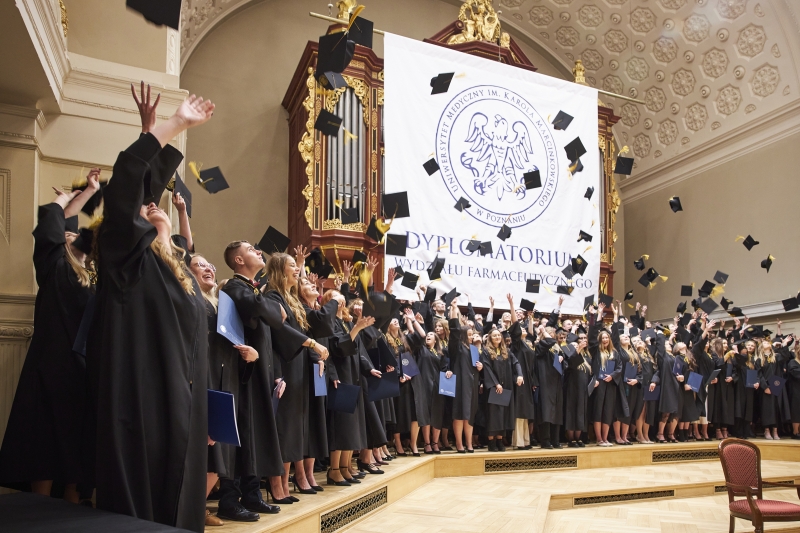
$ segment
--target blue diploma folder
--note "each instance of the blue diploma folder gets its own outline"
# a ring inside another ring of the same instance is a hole
[[[733,375],[733,364],[731,363],[726,363],[726,378],[728,377],[732,377]]]
[[[699,392],[702,385],[703,377],[702,375],[694,372],[690,372],[687,383],[694,392]]]
[[[218,304],[217,327],[217,332],[222,335],[235,345],[242,345],[245,343],[244,336],[244,328],[233,301],[225,292],[220,291]]]
[[[779,398],[784,388],[786,380],[781,377],[776,375],[771,377],[768,381],[768,387],[771,393],[774,397]]]
[[[675,360],[673,367],[673,374],[677,375],[683,373],[683,364],[682,360],[678,357],[676,357]]]
[[[456,393],[456,381],[457,377],[454,373],[451,378],[448,379],[446,376],[446,372],[440,372],[438,392],[441,395],[455,397]]]
[[[563,367],[562,362],[559,361],[559,358],[560,354],[554,352],[553,357],[553,366],[558,373],[563,376]],[[491,400],[491,395],[490,397],[490,402]]]
[[[746,369],[746,388],[754,388],[755,383],[759,382],[757,370],[751,369]]]
[[[236,417],[235,403],[233,393],[212,390],[208,389],[208,436],[214,441],[237,446],[241,446],[240,442]]]
[[[411,353],[403,353],[401,356],[402,372],[407,376],[412,378],[420,374],[418,366]]]
[[[480,355],[479,351],[476,346],[472,345],[470,345],[470,353],[473,367],[476,367],[480,359]]]
[[[512,393],[511,389],[503,389],[502,393],[498,394],[494,388],[491,388],[489,392],[488,403],[507,407],[511,403]]]
[[[629,362],[625,363],[624,375],[625,381],[633,380],[636,379],[637,373],[637,369],[635,365]]]
[[[645,401],[654,401],[660,399],[660,385],[657,384],[652,392],[649,390],[649,386],[644,390],[643,399]]]
[[[399,384],[399,375],[395,372],[383,372],[380,378],[371,375],[367,377],[368,385],[368,400],[373,402],[383,399],[397,397],[400,395]]]
[[[311,365],[315,396],[327,396],[327,371],[323,372],[322,376],[319,375],[319,366],[320,365],[316,364]]]
[[[613,373],[616,365],[614,360],[607,360],[606,363],[605,368],[600,371],[599,379],[603,380],[607,376]]]
[[[360,386],[343,383],[340,382],[337,388],[331,383],[328,393],[327,409],[335,411],[346,412],[351,414],[355,413],[359,395],[361,394],[361,390]]]
[[[86,347],[89,329],[93,318],[95,306],[95,296],[93,293],[88,299],[76,337],[73,347],[73,351],[84,356],[86,355]]]

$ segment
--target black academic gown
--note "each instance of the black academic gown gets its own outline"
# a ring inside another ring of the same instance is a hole
[[[425,339],[416,333],[410,333],[407,338],[420,373],[411,379],[411,385],[413,389],[416,414],[416,419],[420,427],[431,425],[431,416],[434,402],[437,396],[439,375],[441,364],[440,358],[425,345]]]
[[[659,333],[655,336],[654,342],[658,364],[658,370],[657,374],[661,388],[658,411],[661,413],[668,413],[680,417],[682,406],[681,402],[682,398],[682,384],[678,382],[673,371],[675,358],[670,354],[666,352],[665,339],[663,335]]]
[[[688,384],[691,372],[697,373],[698,368],[693,369],[691,368],[687,357],[680,355],[678,357],[682,362],[682,374],[685,379],[679,383],[682,397],[681,401],[680,422],[698,422],[700,412],[696,398],[696,394],[693,390],[685,388]]]
[[[553,367],[553,359],[564,354],[554,338],[541,338],[536,346],[536,366],[539,386],[538,391],[538,398],[537,423],[548,423],[562,426],[563,420],[563,396],[562,375]]]
[[[318,372],[319,356],[312,349],[300,346],[297,357],[297,336],[285,330],[291,329],[303,335],[302,329],[289,305],[277,291],[270,290],[265,297],[282,306],[287,316],[284,329],[272,333],[272,341],[273,351],[281,357],[276,363],[276,374],[286,382],[286,388],[279,402],[276,421],[283,463],[292,463],[308,458],[325,458],[328,454],[326,415],[323,397],[314,397],[311,372]]]
[[[783,369],[785,353],[781,352],[776,352],[774,362],[764,361],[759,370],[759,391],[761,395],[761,422],[763,426],[777,426],[789,420],[788,399],[786,395],[786,386],[782,387],[780,395],[775,395],[773,390],[770,390],[771,394],[766,394],[765,390],[770,386],[770,378],[776,376],[783,377]]]
[[[393,407],[396,417],[396,422],[393,430],[395,434],[409,433],[413,422],[417,421],[415,403],[414,390],[412,383],[415,378],[410,379],[399,383],[399,388],[400,394],[398,397],[388,398],[393,403]],[[398,375],[403,377],[403,366],[401,362],[401,356],[404,350],[403,343],[392,343],[386,335],[385,340],[389,346],[394,355],[395,361],[394,366]]]
[[[382,446],[388,442],[382,401],[374,402],[368,400],[368,380],[363,378],[360,382],[362,393],[362,400],[364,407],[365,421],[367,436],[367,448],[377,448]],[[370,369],[374,368],[366,348],[373,346],[380,334],[374,327],[369,327],[360,331],[357,336],[355,341],[361,363],[360,364]]]
[[[742,419],[747,422],[752,422],[754,413],[754,394],[755,388],[746,388],[746,373],[749,368],[747,365],[748,358],[746,353],[739,353],[734,355],[735,366],[739,376],[739,379],[735,381],[734,398],[734,412],[735,418]],[[754,368],[757,372],[760,368],[760,362],[756,359],[753,364]]]
[[[98,508],[199,532],[204,531],[207,458],[207,324],[204,300],[192,275],[187,273],[193,284],[194,294],[188,294],[170,269],[149,246],[157,236],[157,229],[138,215],[145,196],[144,183],[151,174],[150,160],[159,155],[177,151],[170,147],[162,149],[152,134],[146,134],[118,156],[110,182],[104,191],[104,219],[97,238],[99,249],[99,274],[94,318],[87,348],[87,364],[97,367],[90,374],[97,377],[96,499]]]
[[[795,357],[787,362],[787,368],[786,377],[787,379],[785,387],[788,390],[790,403],[790,421],[793,423],[800,423],[800,364]]]
[[[449,368],[456,377],[456,394],[453,399],[452,414],[453,420],[466,420],[473,426],[477,414],[479,390],[479,371],[473,366],[469,347],[461,341],[462,328],[458,319],[449,319],[450,335],[447,348],[447,353],[449,360]]]
[[[653,357],[645,357],[640,354],[642,394],[649,389],[650,384],[654,382],[654,377],[657,371],[657,366]],[[654,425],[656,420],[656,414],[658,410],[658,402],[653,400],[647,401],[642,400],[642,408],[646,410],[644,422],[650,425]],[[632,414],[632,420],[637,420],[641,412],[634,411]],[[652,354],[648,347],[648,354]]]
[[[735,370],[732,358],[726,363],[725,357],[720,357],[715,354],[712,357],[715,363],[715,367],[720,369],[717,384],[709,386],[709,398],[711,399],[710,389],[714,388],[713,401],[712,421],[717,427],[726,426],[732,426],[735,422],[734,409],[735,382],[738,378],[738,374]],[[726,381],[729,367],[731,372],[731,382]],[[733,354],[729,352],[731,358]]]
[[[53,203],[39,207],[38,224],[33,233],[35,239],[33,260],[39,287],[34,310],[33,334],[19,379],[0,454],[0,485],[20,489],[20,484],[41,480],[55,480],[65,483],[81,482],[81,435],[86,407],[85,359],[72,350],[85,308],[93,289],[81,286],[75,272],[66,260],[64,210],[57,204]]]
[[[207,389],[228,392],[234,395],[234,405],[238,417],[239,382],[238,367],[238,361],[241,357],[238,351],[232,347],[232,343],[216,331],[217,315],[217,310],[212,303],[206,299],[205,303],[208,325],[208,366]],[[231,479],[234,477],[236,447],[232,445],[218,442],[208,448],[208,464],[207,471],[217,473],[219,477]]]
[[[512,391],[512,400],[508,406],[503,406],[487,402],[486,411],[486,435],[495,435],[515,429],[516,421],[513,398],[514,391],[517,387],[516,378],[521,375],[521,369],[518,360],[510,351],[505,359],[500,356],[493,359],[485,348],[481,353],[480,359],[483,364],[484,390],[486,395],[492,394],[497,385]]]
[[[619,384],[622,380],[623,360],[617,351],[612,348],[606,362],[605,369],[609,368],[608,361],[614,361],[614,370],[610,374],[612,378],[608,383],[599,377],[604,370],[601,353],[599,348],[598,337],[601,328],[600,324],[592,324],[588,333],[589,351],[592,357],[592,374],[598,377],[599,385],[594,389],[591,421],[606,424],[613,423],[619,392]]]
[[[266,297],[246,278],[236,275],[227,282],[222,291],[230,296],[244,325],[245,342],[259,353],[259,358],[254,363],[246,363],[240,358],[238,369],[240,384],[239,412],[238,423],[242,445],[237,456],[237,471],[244,475],[254,475],[260,477],[270,477],[282,475],[284,470],[273,407],[273,393],[276,385],[275,354],[272,347],[272,335],[281,330],[284,342],[293,344],[281,357],[296,358],[307,337],[294,329],[285,327],[282,319],[279,305]]]
[[[360,386],[365,377],[373,368],[368,357],[362,359],[359,347],[360,341],[356,335],[356,341],[349,343],[352,324],[344,322],[334,315],[333,326],[333,335],[337,338],[337,342],[332,342],[328,364],[330,381],[337,380],[344,384]],[[327,414],[328,445],[331,451],[342,450],[359,450],[367,448],[367,435],[364,404],[366,399],[359,393],[355,413],[329,410]],[[351,346],[351,350],[342,349],[346,346]]]
[[[587,431],[589,419],[588,414],[589,395],[588,386],[592,378],[592,358],[587,350],[581,354],[575,350],[570,354],[566,371],[565,404],[565,431]]]
[[[535,415],[534,392],[533,387],[538,385],[535,375],[535,368],[536,362],[535,353],[522,338],[522,325],[518,322],[514,322],[509,330],[509,333],[512,340],[510,347],[511,352],[514,354],[519,364],[524,383],[519,387],[514,387],[514,395],[513,400],[515,417],[519,419],[525,419],[530,421],[535,420]]]

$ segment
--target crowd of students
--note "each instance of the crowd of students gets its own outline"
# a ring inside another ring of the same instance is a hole
[[[172,197],[180,224],[180,235],[172,235],[170,217],[156,205],[183,156],[167,143],[182,131],[210,120],[214,105],[192,95],[168,121],[155,125],[155,106],[144,93],[139,102],[144,134],[118,156],[110,182],[103,188],[103,219],[97,228],[77,230],[71,219],[101,190],[97,170],[90,173],[84,190],[58,193],[53,203],[41,206],[35,232],[34,264],[38,286],[33,337],[20,379],[0,455],[0,484],[48,495],[58,486],[70,502],[95,500],[99,508],[196,531],[227,521],[251,521],[323,490],[313,473],[325,470],[325,485],[347,487],[376,474],[397,457],[507,449],[585,447],[592,438],[598,447],[753,436],[762,427],[765,439],[800,438],[800,344],[790,335],[775,334],[736,318],[731,328],[699,311],[677,316],[671,324],[651,324],[638,303],[633,316],[626,318],[621,304],[590,306],[583,320],[515,308],[515,295],[507,295],[508,311],[496,314],[494,302],[485,317],[453,298],[425,300],[431,287],[419,287],[420,301],[401,301],[392,296],[395,273],[389,269],[383,292],[372,288],[375,257],[352,265],[346,261],[336,279],[321,279],[306,270],[307,249],[267,254],[245,240],[232,241],[223,252],[226,265],[235,273],[229,280],[216,280],[216,268],[194,248],[185,201],[177,191]],[[207,388],[233,393],[241,447],[213,442],[208,435]],[[244,326],[245,343],[234,345],[216,331],[220,293],[231,299]],[[397,395],[371,400],[370,387],[390,376],[399,384]],[[354,409],[331,409],[333,393],[358,388]],[[315,394],[315,373],[325,379],[329,396]],[[216,517],[205,510],[208,497],[220,500]],[[269,501],[262,498],[263,481]]]

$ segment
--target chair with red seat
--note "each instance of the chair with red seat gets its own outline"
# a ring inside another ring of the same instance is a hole
[[[796,488],[800,499],[800,486],[786,483],[773,483],[762,480],[760,449],[746,440],[728,438],[719,443],[719,455],[725,477],[729,500],[730,522],[729,532],[734,533],[736,517],[748,520],[753,524],[755,533],[763,533],[764,522],[800,521],[800,505],[774,500],[763,500],[762,495],[762,487],[766,486],[788,488]],[[746,498],[741,500],[734,500],[737,496]]]

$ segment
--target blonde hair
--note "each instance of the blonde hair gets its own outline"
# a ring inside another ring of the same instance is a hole
[[[450,335],[449,321],[440,319],[434,323],[434,330],[436,325],[440,325],[443,330],[443,338],[440,339],[437,334],[436,336],[438,341],[445,345],[446,345]],[[435,330],[434,333],[435,335]]]
[[[151,242],[150,246],[153,251],[170,269],[185,292],[191,295],[195,295],[191,274],[187,273],[184,258],[186,253],[184,249],[177,246],[170,240],[169,246],[164,245],[160,239],[156,238]]]
[[[65,244],[65,257],[67,262],[71,267],[75,273],[81,286],[84,287],[89,287],[92,283],[92,276],[88,269],[77,260],[71,250],[70,244]],[[89,261],[88,255],[85,261]]]
[[[762,341],[757,344],[756,350],[757,358],[760,362],[762,366],[767,363],[775,363],[776,359],[775,353],[770,342],[768,341]],[[769,347],[769,355],[765,355],[764,344],[766,343]]]
[[[508,354],[506,345],[502,333],[496,329],[491,331],[488,335],[486,346],[486,349],[490,356],[494,360],[499,357],[502,359],[508,359]],[[500,338],[500,342],[497,347],[493,347],[491,337],[496,331]]]
[[[321,299],[321,305],[323,306],[330,302],[337,294],[342,295],[339,291],[332,289],[328,289],[323,295]],[[347,323],[352,322],[352,317],[347,306],[342,308],[342,321]]]
[[[201,293],[205,300],[212,304],[215,310],[218,308],[218,301],[219,287],[215,284],[211,291],[207,292],[200,287]],[[191,260],[197,257],[204,259],[206,258],[200,254],[190,254],[191,259],[190,264],[191,266]],[[198,281],[198,287],[200,284],[199,279]]]
[[[601,330],[598,334],[597,340],[598,352],[600,354],[601,362],[602,367],[605,368],[607,362],[614,351],[613,342],[612,344],[611,335],[605,330]],[[608,351],[604,350],[602,346],[602,338],[605,334],[608,338],[608,344],[609,348]]]
[[[268,287],[282,296],[288,305],[298,323],[303,330],[307,330],[309,326],[304,309],[298,298],[298,284],[296,283],[291,286],[289,290],[286,290],[286,279],[285,268],[289,259],[293,259],[290,255],[283,253],[275,253],[271,255],[266,267],[267,275],[269,279]]]
[[[641,360],[638,353],[635,348],[622,348],[628,356],[630,362],[636,366],[637,370],[641,370]]]

